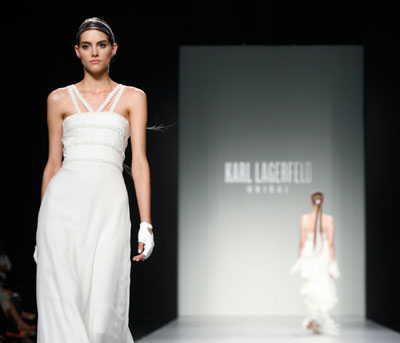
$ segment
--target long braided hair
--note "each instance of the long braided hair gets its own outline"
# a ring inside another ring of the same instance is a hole
[[[322,233],[322,203],[324,199],[324,196],[322,192],[318,191],[312,193],[311,197],[312,203],[313,205],[317,205],[317,213],[315,217],[314,226],[314,240],[313,245],[315,251],[316,248],[317,235],[318,235]]]

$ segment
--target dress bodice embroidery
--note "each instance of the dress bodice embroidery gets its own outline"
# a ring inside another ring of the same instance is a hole
[[[125,154],[124,154],[130,134],[130,129],[128,120],[120,114],[114,112],[116,106],[121,96],[125,86],[118,84],[110,93],[105,100],[95,112],[75,86],[70,84],[67,88],[75,107],[76,113],[70,115],[65,118],[63,122],[63,164],[78,161],[95,161],[108,163],[117,167],[122,170]],[[88,111],[89,112],[82,112],[78,104],[78,99]],[[108,111],[103,110],[115,96],[114,101]]]

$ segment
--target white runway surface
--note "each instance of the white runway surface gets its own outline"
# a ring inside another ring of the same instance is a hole
[[[311,343],[327,342],[356,343],[366,342],[371,343],[400,343],[400,333],[360,317],[332,317],[335,321],[339,322],[341,331],[339,336],[328,336],[314,333],[301,327],[302,317],[189,317],[181,317],[138,341],[142,343],[237,343],[259,343],[263,342],[280,343],[304,342]]]

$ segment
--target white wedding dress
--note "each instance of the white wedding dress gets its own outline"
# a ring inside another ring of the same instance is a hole
[[[38,343],[134,343],[128,324],[129,310],[131,254],[130,247],[130,232],[131,228],[128,197],[122,173],[124,154],[130,133],[129,122],[121,115],[113,112],[124,89],[123,85],[118,84],[97,111],[93,111],[74,85],[67,87],[77,113],[67,116],[63,123],[63,162],[61,168],[48,184],[39,212],[34,258],[37,264]],[[86,107],[89,112],[81,112],[77,99]]]
[[[337,304],[338,300],[334,279],[340,278],[340,273],[337,261],[330,258],[328,240],[328,236],[326,232],[320,233],[317,228],[316,246],[314,250],[314,233],[308,230],[305,243],[302,254],[290,269],[290,273],[298,273],[302,279],[302,285],[300,293],[303,297],[307,312],[302,324],[305,329],[312,320],[318,324],[318,332],[337,336],[340,332],[340,324],[335,322],[331,317],[329,313]]]

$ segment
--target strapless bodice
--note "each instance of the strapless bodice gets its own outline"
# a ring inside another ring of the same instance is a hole
[[[82,112],[67,116],[63,122],[63,164],[78,161],[95,161],[108,163],[117,167],[122,170],[125,157],[125,152],[130,134],[130,129],[128,120],[121,115],[114,112],[96,112],[86,113]]]

